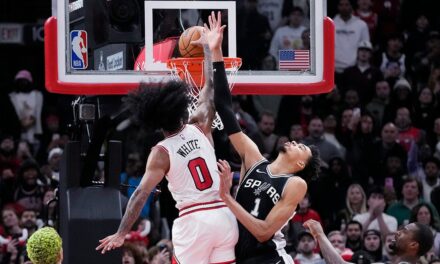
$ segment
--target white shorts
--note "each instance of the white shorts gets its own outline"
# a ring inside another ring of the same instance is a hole
[[[235,256],[234,249],[238,239],[238,228],[236,218],[227,207],[218,207],[204,208],[183,215],[175,220],[172,229],[172,240],[174,248],[174,261],[180,264],[184,264],[235,263]]]

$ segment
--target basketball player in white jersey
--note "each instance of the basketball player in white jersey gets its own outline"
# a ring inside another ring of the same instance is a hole
[[[231,182],[231,176],[229,164],[224,161],[219,161],[219,168],[222,173],[220,193],[221,197],[237,218],[239,222],[239,240],[236,246],[236,259],[238,264],[253,264],[257,263],[274,264],[288,263],[293,264],[293,260],[285,251],[286,242],[281,230],[293,216],[298,203],[303,199],[307,189],[306,179],[317,175],[320,165],[317,147],[299,144],[294,141],[285,143],[282,147],[276,160],[271,163],[265,159],[254,142],[242,132],[232,109],[231,93],[227,81],[221,49],[211,49],[214,73],[214,98],[216,109],[222,119],[226,131],[232,144],[242,160],[240,183],[235,200],[230,194]],[[215,21],[215,16],[211,15],[210,24],[221,25],[219,21]]]
[[[213,101],[212,66],[210,49],[217,48],[222,43],[222,34],[214,33],[206,25],[202,37],[205,41],[200,40],[195,43],[203,44],[205,57],[205,86],[202,90],[198,107],[195,114],[190,120],[190,124],[185,124],[187,109],[189,103],[188,88],[183,81],[172,81],[157,87],[149,87],[144,85],[135,93],[129,95],[128,102],[139,121],[150,127],[162,129],[166,138],[153,148],[147,162],[145,174],[140,184],[136,189],[129,201],[126,211],[117,232],[112,235],[100,240],[101,244],[96,249],[104,253],[112,249],[122,246],[125,236],[131,229],[153,188],[166,176],[169,183],[169,188],[179,210],[179,217],[174,222],[172,232],[175,262],[183,264],[235,263],[234,247],[238,238],[238,229],[236,219],[220,198],[219,193],[220,181],[216,161],[211,132],[211,125],[215,113]],[[225,27],[219,27],[214,30],[223,31]]]

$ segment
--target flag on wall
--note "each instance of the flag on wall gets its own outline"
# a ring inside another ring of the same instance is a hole
[[[279,70],[298,70],[296,71],[309,70],[310,68],[310,51],[308,50],[279,50]]]

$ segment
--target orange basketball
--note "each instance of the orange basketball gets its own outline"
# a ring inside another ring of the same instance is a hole
[[[203,47],[201,46],[196,45],[192,45],[191,42],[192,41],[198,40],[200,38],[200,34],[199,30],[203,30],[203,27],[199,26],[194,26],[185,30],[181,35],[179,41],[179,51],[182,57],[202,57],[204,56]]]

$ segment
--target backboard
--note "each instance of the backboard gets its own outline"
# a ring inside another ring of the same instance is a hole
[[[180,56],[177,48],[179,35],[190,26],[203,25],[211,11],[221,11],[223,22],[227,25],[223,45],[224,57],[242,57],[242,66],[234,78],[233,94],[315,94],[332,91],[334,84],[334,24],[325,14],[325,0],[303,0],[300,7],[288,6],[293,1],[269,0],[202,1],[155,1],[133,0],[61,0],[53,2],[53,15],[45,23],[45,73],[47,90],[54,93],[71,94],[125,94],[130,90],[136,88],[141,81],[152,83],[170,80],[173,76],[166,66],[168,59]]]

